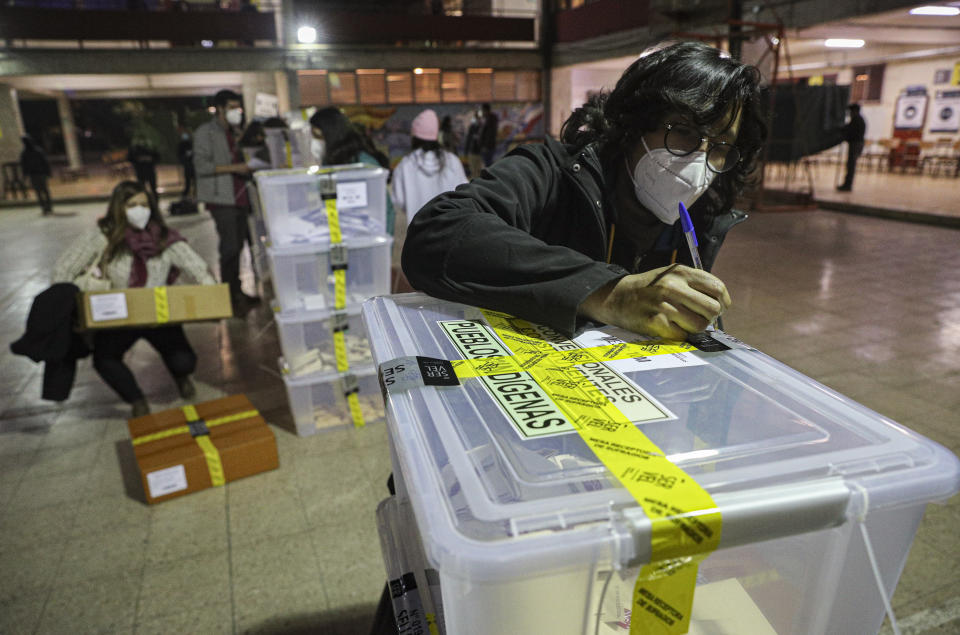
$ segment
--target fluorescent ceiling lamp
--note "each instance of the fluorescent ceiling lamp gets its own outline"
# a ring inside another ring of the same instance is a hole
[[[865,41],[861,39],[829,38],[824,41],[824,46],[832,48],[860,48],[865,45]]]
[[[316,43],[317,38],[317,33],[315,28],[308,26],[301,26],[297,31],[297,38],[299,43],[308,44]]]
[[[913,15],[942,16],[953,16],[960,15],[960,8],[952,6],[922,6],[911,9],[909,13]]]

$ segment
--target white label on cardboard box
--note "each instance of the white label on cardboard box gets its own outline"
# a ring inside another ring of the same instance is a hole
[[[337,183],[336,189],[337,193],[337,206],[339,210],[345,209],[366,207],[368,203],[366,182],[362,181]]]
[[[107,293],[88,296],[90,303],[92,321],[97,322],[124,319],[128,318],[128,312],[126,300],[124,293]]]
[[[151,498],[158,498],[179,491],[186,489],[188,486],[184,466],[181,464],[171,467],[151,472],[147,474],[147,478],[149,493]]]

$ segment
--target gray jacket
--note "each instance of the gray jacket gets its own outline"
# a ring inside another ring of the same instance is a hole
[[[232,206],[236,204],[233,181],[234,175],[229,173],[215,174],[215,167],[234,164],[234,158],[230,151],[225,131],[214,118],[197,128],[194,134],[194,152],[193,161],[197,178],[197,199],[201,202]]]

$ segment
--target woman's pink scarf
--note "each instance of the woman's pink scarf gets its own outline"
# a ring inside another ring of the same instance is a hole
[[[186,240],[181,234],[172,228],[168,228],[168,232],[165,240],[161,241],[161,227],[156,223],[150,222],[144,230],[138,230],[128,224],[125,230],[124,237],[125,243],[133,255],[133,264],[128,282],[128,287],[143,287],[147,280],[147,260],[158,255],[173,243]],[[167,280],[167,284],[173,284],[179,275],[179,268],[171,267]]]

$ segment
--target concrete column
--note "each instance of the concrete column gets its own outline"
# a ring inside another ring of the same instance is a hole
[[[62,93],[57,96],[58,113],[60,117],[61,129],[67,156],[69,167],[72,169],[78,169],[83,167],[75,125],[69,101],[66,94]]]
[[[18,161],[20,154],[23,149],[21,139],[24,133],[24,129],[17,98],[16,90],[0,83],[0,163]]]

